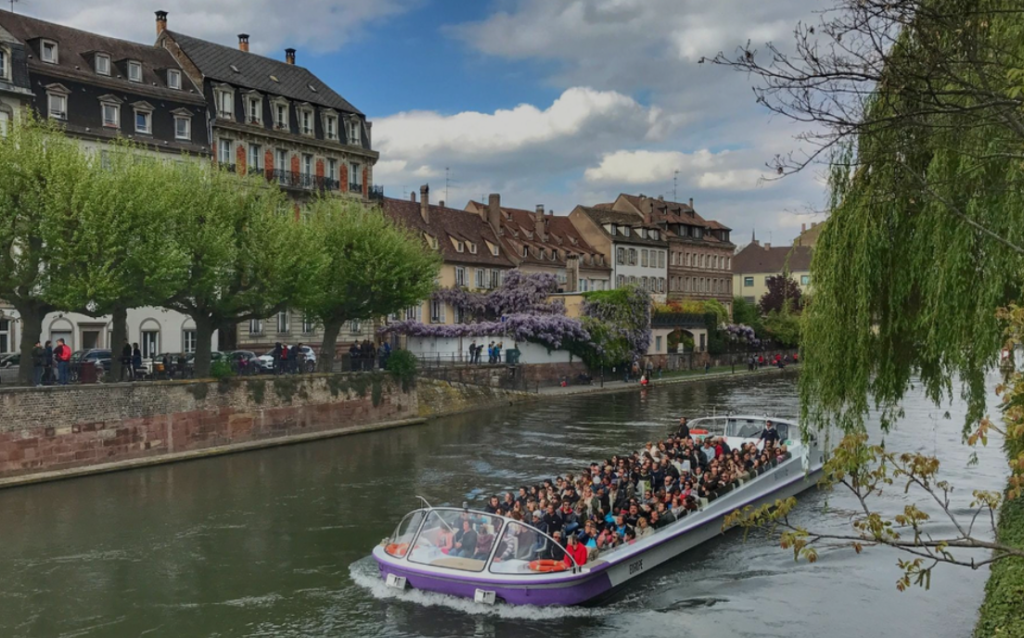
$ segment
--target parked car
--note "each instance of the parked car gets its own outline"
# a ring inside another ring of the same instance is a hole
[[[181,378],[191,376],[193,367],[192,362],[193,355],[188,353],[163,353],[149,360],[144,360],[143,365],[146,375],[152,378]],[[163,364],[166,357],[168,364]],[[183,367],[185,374],[182,374]]]
[[[9,369],[18,368],[20,363],[20,353],[11,353],[0,357],[0,369]]]
[[[230,364],[235,372],[240,375],[252,375],[260,373],[263,369],[263,364],[254,352],[250,351],[232,351],[226,355]]]
[[[304,356],[304,371],[310,372],[315,371],[317,359],[316,353],[311,347],[304,345],[299,348]],[[266,371],[273,372],[273,356],[271,350],[259,357],[262,368]]]

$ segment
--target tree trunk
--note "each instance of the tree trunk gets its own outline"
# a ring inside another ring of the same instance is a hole
[[[211,347],[212,337],[214,330],[214,322],[209,317],[193,317],[196,325],[196,339],[197,339],[194,363],[194,378],[208,378],[210,374],[211,364]]]
[[[344,322],[340,320],[333,320],[324,323],[324,334],[318,360],[318,371],[328,373],[332,372],[334,358],[339,333]]]
[[[121,356],[121,352],[124,344],[127,339],[127,308],[117,305],[111,310],[112,320],[112,331],[110,347],[111,353],[111,364],[110,377],[107,381],[116,382],[123,380],[123,366]]]
[[[20,384],[27,385],[33,385],[33,369],[32,350],[40,339],[42,331],[42,321],[46,313],[33,304],[22,306],[14,304],[15,309],[19,312],[21,333],[20,346],[21,359],[20,359],[18,379]]]
[[[237,321],[228,321],[221,324],[218,330],[218,336],[219,350],[223,352],[233,351],[238,349],[238,325]]]

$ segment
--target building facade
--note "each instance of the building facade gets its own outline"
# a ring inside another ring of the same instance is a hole
[[[692,198],[688,204],[667,201],[661,198],[621,194],[612,205],[613,210],[640,216],[648,223],[662,229],[669,245],[667,299],[673,301],[686,299],[719,301],[731,312],[733,298],[732,259],[735,247],[730,238],[731,229],[716,221],[704,219],[694,210]]]
[[[497,288],[504,282],[504,273],[515,267],[502,249],[500,240],[489,224],[479,215],[472,212],[430,204],[429,186],[422,186],[418,202],[413,192],[407,200],[384,198],[383,211],[391,220],[409,229],[422,238],[425,244],[442,255],[443,263],[438,281],[439,289],[449,289],[457,287],[476,292],[486,292]],[[449,325],[464,322],[459,310],[441,299],[434,297],[391,317],[392,320],[411,320],[426,324]]]
[[[605,255],[605,261],[611,265],[610,282],[613,289],[620,288],[630,284],[638,285],[649,292],[655,301],[664,302],[667,298],[667,282],[668,244],[663,230],[634,213],[616,211],[609,204],[598,207],[577,206],[569,215],[570,220],[588,244]]]
[[[0,129],[17,116],[19,107],[34,109],[38,117],[57,121],[73,139],[89,151],[103,155],[106,143],[126,137],[136,143],[140,154],[178,161],[201,160],[209,156],[210,140],[207,127],[206,102],[170,54],[159,48],[83,31],[0,10],[0,56],[5,72],[0,78]],[[160,308],[136,308],[128,313],[128,339],[139,344],[146,358],[165,352],[185,352],[195,350],[195,326],[187,316]],[[75,350],[110,347],[111,317],[92,317],[75,313],[51,313],[44,318],[42,340],[62,338]],[[0,351],[17,349],[19,338],[15,312],[0,309]]]
[[[501,205],[499,194],[491,194],[487,204],[470,201],[465,210],[480,216],[498,237],[505,255],[518,269],[528,273],[546,273],[555,276],[559,283],[559,292],[568,293],[610,289],[611,269],[603,253],[590,246],[567,217],[546,213],[542,205],[537,206],[535,211],[510,208]]]
[[[201,93],[210,115],[208,124],[212,133],[211,148],[217,162],[239,173],[259,174],[282,188],[293,200],[297,216],[303,204],[320,193],[355,197],[367,203],[382,196],[382,191],[373,186],[373,168],[380,154],[371,148],[371,124],[364,114],[306,68],[296,64],[296,49],[286,49],[283,62],[249,52],[249,34],[240,34],[237,48],[209,42],[168,29],[168,13],[156,11],[157,46],[170,53]],[[225,330],[220,341],[223,349],[269,350],[275,342],[320,344],[322,328],[296,311],[285,311],[274,317],[238,325],[234,334]],[[353,322],[343,327],[338,347],[343,350],[351,342],[374,338],[373,326],[364,322]]]
[[[812,283],[810,269],[812,248],[807,246],[788,246],[774,247],[769,243],[761,244],[755,239],[735,255],[733,262],[733,286],[737,296],[743,297],[746,301],[757,304],[767,291],[766,279],[788,272],[805,294],[810,292]]]

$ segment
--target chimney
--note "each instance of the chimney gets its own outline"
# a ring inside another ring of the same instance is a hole
[[[415,191],[412,191],[410,195],[410,201],[415,203],[417,200]]]
[[[496,235],[498,235],[501,221],[501,211],[500,194],[494,193],[489,194],[487,211],[484,213],[485,219],[489,224]]]
[[[546,227],[545,218],[543,210],[543,206],[538,206],[534,219],[535,225],[534,230],[537,236],[538,240],[543,240],[545,235]]]
[[[807,228],[806,223],[802,223],[801,226],[801,233],[806,232]]]
[[[542,215],[544,215],[545,211],[545,208],[543,204],[539,204],[537,205],[536,206],[536,210],[537,214]]]
[[[293,65],[296,63],[296,49],[292,48],[286,48],[285,51],[285,59],[286,63]]]
[[[659,201],[665,201],[664,195],[659,195],[658,198]]]
[[[764,245],[764,248],[766,251],[771,249],[771,243],[767,243],[767,241]]]
[[[689,199],[689,207],[692,209],[694,205],[694,201],[692,197],[690,198]]]
[[[424,185],[420,187],[420,204],[421,216],[424,222],[428,224],[430,223],[429,208],[429,185]]]
[[[167,21],[168,11],[159,10],[155,12],[156,16],[156,31],[158,36],[167,29]]]
[[[240,51],[249,52],[249,34],[241,33],[238,36],[239,42],[238,46]]]
[[[438,205],[443,208],[445,207],[445,200],[439,200],[439,204]]]

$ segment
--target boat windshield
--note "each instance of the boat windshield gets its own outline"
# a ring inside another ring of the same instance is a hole
[[[503,518],[478,512],[454,509],[435,509],[430,511],[409,554],[409,560],[416,563],[466,571],[478,572],[483,570],[494,546],[496,539],[501,532]]]
[[[398,525],[392,538],[392,542],[385,547],[385,551],[390,555],[400,558],[406,554],[408,548],[419,529],[426,513],[422,510],[417,510],[406,515]]]
[[[767,419],[755,418],[730,418],[726,428],[726,435],[731,437],[746,438],[758,438],[765,427]],[[789,433],[790,425],[785,422],[772,420],[773,425],[779,434],[780,440],[785,441],[789,439]]]
[[[500,540],[489,570],[493,573],[531,575],[536,575],[537,571],[530,569],[529,562],[539,559],[547,559],[564,564],[565,549],[556,546],[554,540],[533,527],[516,522],[509,522]]]

